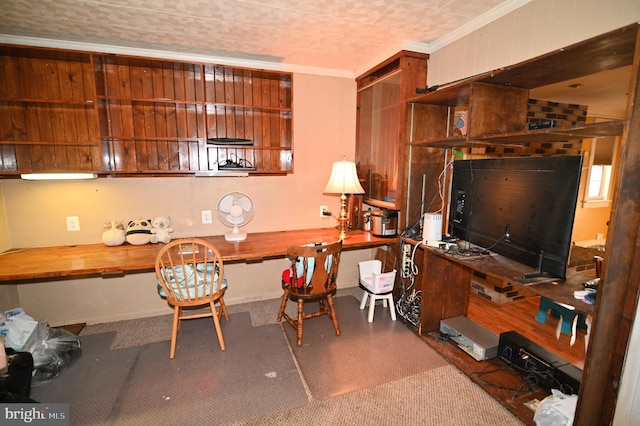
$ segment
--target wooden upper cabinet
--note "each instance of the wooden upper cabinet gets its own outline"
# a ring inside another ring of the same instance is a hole
[[[95,109],[95,87],[90,54],[10,46],[0,46],[0,173],[7,175],[34,172],[62,172],[99,171],[101,167],[101,156],[99,148],[97,115]]]
[[[426,83],[428,54],[402,51],[360,76],[356,80],[358,92],[357,101],[357,124],[356,157],[359,178],[365,191],[364,201],[373,206],[403,211],[405,205],[407,157],[406,145],[408,141],[407,132],[405,124],[408,112],[407,99],[415,94],[416,88],[424,87]],[[406,224],[401,214],[399,224],[401,228]]]
[[[438,87],[431,91],[411,97],[409,101],[413,110],[411,144],[415,146],[446,148],[468,146],[477,142],[494,145],[507,144],[523,144],[616,136],[622,135],[625,120],[612,120],[588,124],[582,122],[571,125],[560,123],[557,127],[530,129],[528,119],[529,94],[536,89],[631,65],[633,61],[636,35],[635,24],[601,36],[592,38],[530,60]],[[458,132],[454,126],[457,115],[464,112],[466,120],[465,133]]]
[[[293,171],[292,130],[292,75],[287,73],[235,68],[223,66],[205,65],[204,69],[206,122],[209,151],[209,170],[241,169],[263,173],[285,173]]]
[[[143,173],[182,172],[207,170],[207,153],[204,141],[206,133],[204,117],[204,97],[202,81],[202,65],[109,55],[96,55],[94,60],[97,97],[100,120],[100,135],[103,152],[107,154],[104,167],[107,172]]]
[[[292,74],[222,66],[119,55],[14,46],[0,46],[0,174],[11,175],[28,172],[93,172],[103,174],[165,174],[192,175],[196,172],[217,171],[220,165],[240,164],[252,174],[285,174],[293,171],[292,100]]]

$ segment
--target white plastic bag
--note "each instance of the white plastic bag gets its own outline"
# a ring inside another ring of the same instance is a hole
[[[22,351],[29,341],[37,327],[38,322],[24,312],[23,308],[15,308],[3,313],[6,317],[0,324],[0,332],[4,337],[5,341],[4,345],[17,351]]]
[[[534,420],[537,426],[571,426],[573,423],[578,395],[567,395],[556,389],[552,389],[552,394],[541,401],[536,410],[534,416]]]

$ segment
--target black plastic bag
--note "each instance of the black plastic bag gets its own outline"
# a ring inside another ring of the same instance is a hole
[[[40,321],[37,328],[38,338],[31,348],[28,349],[33,356],[34,364],[34,372],[32,380],[32,386],[37,386],[49,382],[69,367],[81,355],[81,347],[79,337],[64,329],[60,328],[53,328],[49,327],[46,321]]]

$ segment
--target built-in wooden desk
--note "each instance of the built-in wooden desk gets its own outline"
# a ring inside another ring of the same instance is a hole
[[[471,293],[471,281],[476,273],[502,278],[517,286],[523,286],[535,293],[556,301],[574,306],[580,312],[593,313],[593,305],[589,305],[573,297],[573,290],[583,290],[582,283],[592,277],[568,269],[566,280],[541,277],[527,280],[522,278],[523,274],[534,272],[535,268],[520,263],[497,254],[465,256],[448,253],[441,249],[426,246],[415,240],[403,240],[413,245],[420,244],[420,249],[416,250],[414,262],[418,265],[419,272],[416,278],[416,289],[421,290],[421,303],[420,326],[418,333],[424,341],[483,389],[506,407],[528,425],[534,425],[533,414],[523,403],[536,398],[540,400],[547,396],[547,392],[535,386],[527,393],[519,375],[504,367],[508,366],[499,358],[479,362],[460,349],[456,343],[451,340],[444,341],[439,336],[440,320],[461,315],[468,316]],[[508,324],[509,318],[507,314],[500,314],[499,308],[493,313],[498,312],[496,321]],[[518,329],[522,335],[529,338],[532,333],[536,333],[535,327]],[[486,308],[478,308],[477,300],[485,301],[479,296],[476,300],[476,313]],[[535,324],[535,312],[530,318]],[[482,305],[493,304],[488,301]],[[554,352],[552,348],[544,348]],[[491,372],[490,378],[486,373]]]
[[[54,279],[63,277],[100,275],[105,276],[154,270],[155,256],[164,244],[160,243],[135,246],[127,244],[111,247],[99,243],[95,244],[15,249],[0,253],[0,284],[16,284],[23,282]],[[337,240],[337,231],[334,227],[313,229],[296,230],[256,233],[251,233],[244,242],[227,242],[222,235],[199,237],[211,242],[219,249],[224,262],[257,262],[261,260],[285,256],[287,248],[292,245],[301,245],[313,242],[329,242]],[[343,250],[366,248],[398,243],[397,238],[377,237],[365,231],[352,231],[350,238],[343,241]]]
[[[408,239],[404,241],[414,245],[419,243],[421,250],[417,250],[420,255],[416,261],[419,271],[417,279],[419,283],[417,287],[422,290],[421,333],[426,333],[438,330],[440,320],[460,315],[466,315],[470,290],[470,285],[473,273],[480,273],[507,280],[515,286],[522,286],[535,293],[555,301],[573,306],[579,311],[589,314],[593,313],[594,307],[573,297],[573,290],[584,290],[582,283],[592,277],[567,269],[566,279],[562,280],[546,277],[542,277],[525,280],[522,274],[534,272],[535,268],[520,263],[498,254],[466,256],[449,253],[443,250],[427,246],[418,241]]]
[[[579,311],[589,314],[593,313],[593,306],[574,298],[574,290],[584,290],[583,283],[592,277],[567,269],[565,280],[548,277],[541,277],[529,279],[522,279],[523,274],[535,272],[535,268],[520,263],[498,254],[492,254],[469,257],[447,254],[442,254],[445,258],[476,271],[490,275],[502,277],[518,286],[522,286],[535,293],[561,303],[574,306]]]

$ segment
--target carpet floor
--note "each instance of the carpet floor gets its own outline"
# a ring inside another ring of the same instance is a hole
[[[178,424],[201,425],[283,425],[336,424],[347,421],[359,424],[490,425],[521,425],[517,418],[436,353],[400,321],[392,322],[386,309],[377,306],[374,322],[369,323],[354,294],[335,298],[342,334],[337,337],[327,316],[306,321],[302,348],[295,345],[295,331],[287,323],[275,323],[278,300],[230,306],[230,321],[221,320],[227,350],[220,351],[211,318],[185,321],[180,329],[175,359],[169,359],[171,315],[153,318],[87,326],[81,334],[82,354],[69,368],[52,381],[33,388],[31,397],[41,402],[65,402],[70,404],[70,424],[75,425],[113,424],[118,425]]]

